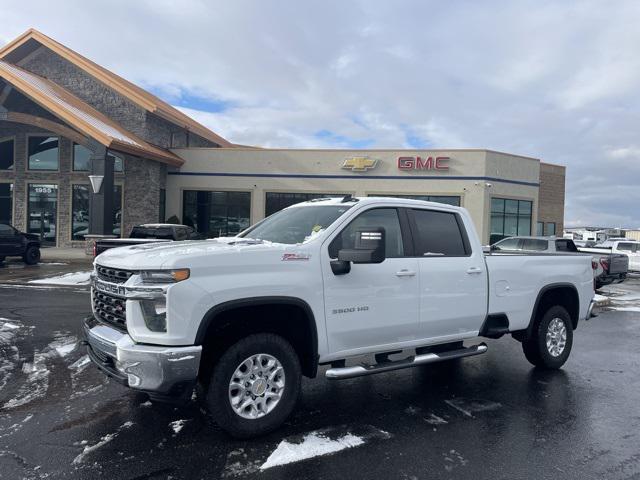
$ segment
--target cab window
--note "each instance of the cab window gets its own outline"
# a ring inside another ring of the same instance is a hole
[[[465,256],[469,254],[461,228],[460,223],[455,213],[430,210],[420,210],[414,209],[413,216],[417,230],[416,251],[417,256]]]
[[[397,209],[393,208],[376,208],[364,212],[357,217],[346,227],[342,231],[331,243],[328,250],[330,258],[337,258],[339,249],[351,249],[355,247],[356,230],[363,227],[383,227],[385,230],[385,254],[386,258],[395,258],[404,256],[404,247],[402,237],[402,233]]]

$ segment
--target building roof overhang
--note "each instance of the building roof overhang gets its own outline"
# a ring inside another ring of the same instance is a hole
[[[165,119],[170,122],[223,147],[231,148],[235,145],[213,132],[184,113],[143,89],[79,54],[40,32],[34,29],[30,29],[0,49],[0,58],[14,64],[34,51],[40,46],[44,46],[87,73],[108,87],[114,90],[142,108]]]
[[[181,166],[185,161],[171,152],[152,145],[124,129],[104,115],[55,83],[7,62],[0,60],[0,77],[30,99],[85,136],[92,138],[106,147],[118,151],[159,161],[174,166]]]

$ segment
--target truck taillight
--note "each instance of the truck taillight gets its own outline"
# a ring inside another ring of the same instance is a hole
[[[609,267],[608,259],[604,258],[601,258],[600,261],[600,263],[604,271],[608,271]]]
[[[97,247],[95,242],[94,241],[92,249],[93,253],[93,257],[95,258],[97,254]]]
[[[594,260],[592,259],[591,263],[592,267],[593,270],[597,270],[598,266],[598,263]]]

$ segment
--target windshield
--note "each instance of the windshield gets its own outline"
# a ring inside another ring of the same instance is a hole
[[[272,215],[239,235],[240,237],[264,240],[276,243],[291,244],[301,243],[315,235],[319,234],[349,209],[352,205],[343,204],[339,205],[323,205],[303,207],[298,207],[282,210]]]

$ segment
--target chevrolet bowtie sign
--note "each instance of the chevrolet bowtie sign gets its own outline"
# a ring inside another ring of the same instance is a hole
[[[371,169],[375,169],[379,160],[366,157],[353,157],[345,159],[342,168],[356,172],[364,172]]]

